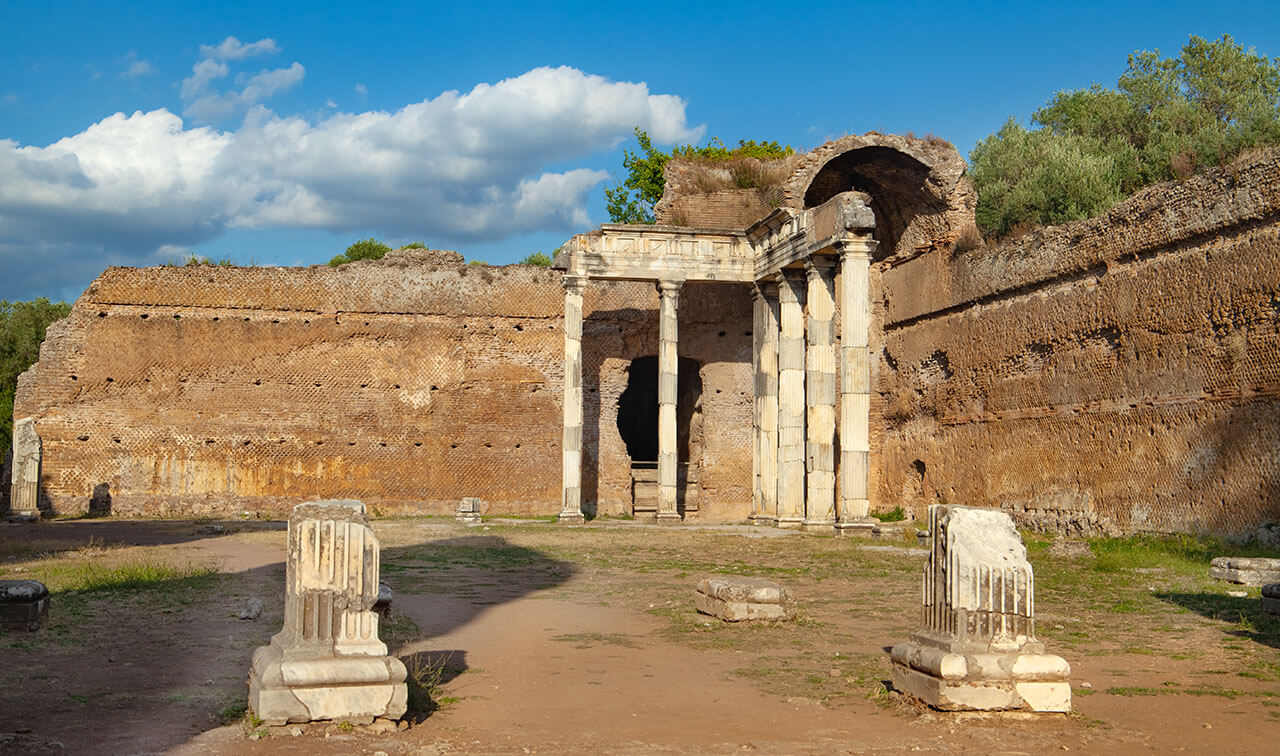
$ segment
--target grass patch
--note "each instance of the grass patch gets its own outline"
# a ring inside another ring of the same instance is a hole
[[[211,585],[217,573],[213,567],[193,565],[175,566],[162,562],[138,558],[109,565],[98,562],[75,562],[50,565],[40,570],[46,584],[52,592],[71,591],[82,593],[153,589],[171,581],[185,581],[190,588]]]

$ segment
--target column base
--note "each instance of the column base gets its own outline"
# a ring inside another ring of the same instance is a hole
[[[1020,653],[964,655],[909,642],[894,646],[891,652],[891,669],[893,686],[898,691],[914,697],[933,708],[946,711],[987,711],[1020,710],[1066,713],[1071,712],[1070,667],[1064,659],[1053,655]]]
[[[861,536],[868,537],[872,535],[872,531],[880,522],[874,518],[866,517],[836,523],[834,527],[837,535],[842,536]]]
[[[13,511],[6,517],[6,521],[10,523],[20,523],[25,524],[34,523],[40,520],[40,513],[37,511]]]
[[[753,515],[747,519],[750,524],[765,527],[775,527],[777,524],[777,517],[770,515]]]
[[[834,520],[805,520],[802,524],[802,529],[807,532],[830,532],[836,524]]]
[[[585,524],[585,515],[580,512],[561,512],[557,519],[557,523],[572,525],[581,525]]]
[[[676,524],[680,523],[684,520],[678,512],[657,512],[655,518],[659,523],[666,524]]]
[[[778,528],[789,529],[799,529],[803,527],[804,523],[803,518],[797,517],[779,517],[776,522]]]

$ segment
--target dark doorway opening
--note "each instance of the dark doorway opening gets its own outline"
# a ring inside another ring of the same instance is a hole
[[[658,361],[656,355],[635,358],[630,364],[627,387],[619,398],[617,416],[618,429],[632,463],[633,497],[633,514],[645,514],[656,511],[658,442]],[[677,483],[678,506],[684,513],[698,510],[699,477],[702,443],[701,420],[701,362],[688,358],[680,358],[678,366],[676,435],[678,468]]]

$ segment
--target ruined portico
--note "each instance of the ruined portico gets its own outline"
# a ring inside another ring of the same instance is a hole
[[[652,281],[659,293],[658,386],[658,521],[677,521],[677,454],[678,302],[683,283],[694,281],[753,287],[753,491],[752,520],[781,526],[819,529],[860,524],[867,517],[870,388],[868,264],[877,243],[873,236],[876,220],[864,193],[842,192],[815,208],[798,211],[782,207],[743,230],[614,224],[571,238],[556,258],[555,267],[564,271],[565,334],[562,522],[582,522],[582,290],[592,280]],[[836,349],[836,271],[841,275],[838,306],[841,316],[841,346]]]

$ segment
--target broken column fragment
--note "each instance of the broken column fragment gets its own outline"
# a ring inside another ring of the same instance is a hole
[[[1260,586],[1280,581],[1280,559],[1236,557],[1218,557],[1211,560],[1210,567],[1210,576],[1216,579],[1251,586]]]
[[[1001,710],[1024,709],[1043,712],[1067,712],[1071,711],[1070,667],[1063,658],[1045,653],[1034,632],[1034,579],[1024,546],[1008,513],[988,508],[934,505],[928,510],[932,547],[923,572],[922,629],[909,641],[891,649],[893,687],[941,710]]]
[[[15,421],[13,426],[10,506],[9,517],[10,521],[36,521],[39,517],[39,488],[42,458],[42,442],[36,431],[34,418],[26,417]]]
[[[249,706],[255,715],[269,724],[330,720],[367,723],[378,717],[395,719],[405,714],[407,697],[406,668],[398,659],[388,656],[386,645],[378,639],[378,614],[373,610],[379,596],[379,543],[368,525],[363,503],[353,500],[332,500],[305,503],[294,507],[288,526],[284,628],[255,652],[249,682]]]
[[[464,497],[461,500],[455,515],[456,521],[466,524],[479,524],[481,521],[481,500],[476,497]]]
[[[33,580],[0,580],[0,629],[32,631],[38,630],[48,616],[49,600],[49,592],[43,583]]]
[[[794,618],[794,605],[786,588],[768,579],[725,576],[719,576],[701,580],[695,595],[695,606],[697,611],[731,622],[747,620],[789,620]]]

